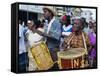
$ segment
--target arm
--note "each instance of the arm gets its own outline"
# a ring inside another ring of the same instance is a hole
[[[35,29],[31,31],[33,31],[33,33],[37,33],[42,36],[48,37],[52,37],[51,36],[45,33]]]
[[[58,40],[60,39],[61,35],[61,24],[57,22],[53,22],[55,23],[52,23],[52,25],[50,29],[49,34],[47,34],[44,32],[39,31],[39,30],[34,29],[31,31],[38,33],[38,34],[46,37],[51,39]]]

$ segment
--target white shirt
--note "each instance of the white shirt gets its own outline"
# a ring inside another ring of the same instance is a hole
[[[23,35],[24,31],[24,27],[20,24],[19,25],[19,38],[20,36],[19,41],[19,54],[21,54],[25,52],[26,52],[26,50],[24,38],[24,33]]]
[[[69,35],[73,32],[70,30],[72,27],[72,25],[68,25],[67,28],[64,24],[63,26],[63,30],[62,35],[70,36]]]
[[[38,33],[34,33],[30,30],[29,29],[26,33],[27,37],[30,47],[31,47],[35,44],[39,43],[39,42],[43,37],[44,36],[40,36]]]

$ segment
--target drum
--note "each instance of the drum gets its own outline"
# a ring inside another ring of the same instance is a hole
[[[81,68],[85,68],[86,66],[85,67],[86,62],[84,58],[86,57],[84,57],[85,55],[85,49],[83,48],[71,48],[73,49],[69,49],[65,51],[62,51],[57,53],[58,59],[58,63],[59,69],[70,69]]]
[[[35,60],[35,62],[38,68],[38,70],[46,70],[50,69],[53,65],[54,64],[52,59],[50,55],[50,53],[45,43],[43,42],[39,42],[41,43],[37,44],[31,48],[31,52],[33,57]]]

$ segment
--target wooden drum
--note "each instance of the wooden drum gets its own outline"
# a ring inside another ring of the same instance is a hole
[[[80,68],[84,68],[85,66],[85,58],[84,60],[85,53],[85,49],[83,48],[73,48],[71,49],[67,49],[69,50],[59,52],[57,53],[58,57],[58,61],[59,69],[71,69]]]
[[[31,51],[32,53],[32,55],[35,60],[35,62],[38,68],[38,70],[46,70],[50,69],[53,65],[54,64],[52,59],[50,55],[50,53],[45,43],[44,42],[40,42],[40,43],[32,47]]]

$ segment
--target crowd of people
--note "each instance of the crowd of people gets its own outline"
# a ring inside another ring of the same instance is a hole
[[[31,49],[33,45],[37,44],[41,41],[47,42],[46,43],[46,44],[49,50],[51,56],[54,62],[57,61],[57,52],[59,51],[63,51],[69,48],[83,48],[87,49],[86,52],[88,57],[85,59],[87,59],[89,63],[89,67],[96,67],[96,21],[92,21],[86,22],[86,19],[82,17],[76,17],[74,20],[73,24],[71,23],[71,19],[69,15],[60,16],[62,17],[58,20],[55,18],[56,14],[49,6],[43,8],[44,15],[44,19],[42,21],[38,20],[37,21],[29,20],[27,21],[27,25],[22,24],[22,22],[23,21],[19,20],[19,68],[20,66],[19,71],[23,72],[28,71],[34,71],[38,69],[36,65],[35,61],[30,50]],[[53,67],[49,69],[59,69],[57,64],[55,63]]]

